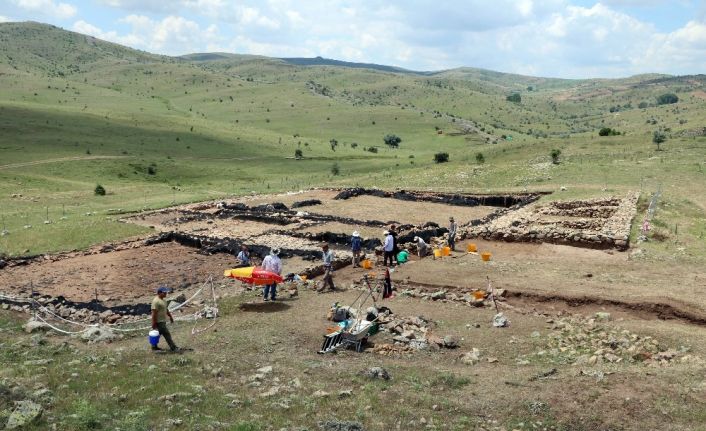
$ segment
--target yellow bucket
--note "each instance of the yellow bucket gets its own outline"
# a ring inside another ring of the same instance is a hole
[[[490,261],[492,254],[489,252],[482,252],[481,255],[482,260],[488,262],[486,261]]]
[[[449,256],[451,253],[451,248],[447,246],[446,246],[442,248],[442,255],[445,256]]]
[[[372,269],[373,265],[371,261],[368,259],[366,259],[361,262],[363,268],[366,269]]]
[[[470,253],[477,252],[477,247],[475,243],[469,243],[467,247],[467,251]]]
[[[306,281],[307,279],[307,275],[300,275],[300,278],[303,280],[301,281]]]
[[[435,259],[436,258],[441,258],[442,256],[442,250],[438,249],[434,249],[433,251]]]

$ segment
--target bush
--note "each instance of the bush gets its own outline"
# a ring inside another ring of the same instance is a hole
[[[521,97],[519,93],[514,93],[512,94],[507,96],[506,99],[507,101],[516,103],[520,103],[521,101]]]
[[[102,185],[98,184],[95,188],[94,190],[94,194],[98,196],[102,196],[106,195],[106,191],[104,187]]]
[[[666,93],[657,97],[657,104],[659,105],[672,104],[677,103],[679,99],[677,95],[673,93]]]
[[[398,148],[400,143],[401,143],[402,139],[396,135],[392,134],[387,134],[383,139],[385,144],[390,147],[393,148]]]
[[[657,150],[660,151],[661,149],[661,144],[665,142],[667,138],[665,133],[659,130],[653,132],[653,143],[657,145]]]
[[[303,157],[303,151],[300,149],[296,149],[295,152],[295,159],[302,159]]]
[[[378,148],[376,147],[369,147],[365,150],[372,153],[378,153]]]
[[[436,153],[434,156],[434,161],[437,163],[444,163],[449,161],[449,154],[445,152],[440,152],[442,153]]]
[[[485,159],[484,160],[484,156],[482,153],[478,152],[475,157],[477,163],[482,164],[484,163]]]
[[[149,167],[148,165],[147,173],[150,175],[156,175],[156,166],[154,165],[150,165]]]
[[[604,127],[599,130],[599,136],[617,136],[621,134],[620,132],[614,129],[608,127]]]
[[[552,161],[552,163],[557,164],[559,163],[559,158],[561,154],[561,150],[557,149],[553,149],[550,154]]]
[[[649,106],[648,103],[643,101],[644,102],[640,102],[638,106],[639,109],[644,109],[648,107]]]
[[[336,176],[340,174],[340,168],[337,162],[336,162],[332,165],[331,170],[332,175]]]

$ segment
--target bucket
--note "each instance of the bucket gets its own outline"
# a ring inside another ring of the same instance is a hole
[[[475,243],[469,243],[467,247],[467,251],[470,253],[474,253],[477,252],[477,247]]]
[[[448,246],[446,246],[442,248],[442,255],[445,256],[449,256],[451,253],[451,248]]]
[[[441,258],[442,256],[442,250],[438,249],[434,249],[433,251],[435,259],[436,258]]]
[[[372,269],[373,265],[371,261],[368,259],[366,259],[361,262],[364,269]]]
[[[159,331],[155,330],[151,330],[148,334],[149,341],[150,345],[155,346],[157,346],[159,342],[160,336],[160,335]]]
[[[482,260],[488,262],[486,261],[490,261],[492,254],[489,252],[482,252],[481,255]]]
[[[473,291],[473,296],[476,300],[480,300],[485,298],[485,293],[483,290]]]
[[[302,281],[307,281],[307,277],[308,279],[307,275],[301,275],[298,277],[300,277]]]

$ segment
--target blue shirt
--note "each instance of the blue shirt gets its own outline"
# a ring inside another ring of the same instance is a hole
[[[353,236],[351,240],[351,247],[352,251],[360,251],[362,247],[362,241],[360,237],[358,236]]]

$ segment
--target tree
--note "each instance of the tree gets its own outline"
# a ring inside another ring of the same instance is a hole
[[[521,101],[521,97],[519,93],[514,93],[512,94],[507,96],[506,99],[507,101],[516,103],[520,103]]]
[[[649,106],[648,103],[643,101],[644,102],[640,102],[638,106],[639,109],[644,109],[648,107]]]
[[[559,158],[561,154],[561,150],[557,149],[553,149],[550,153],[550,154],[552,161],[553,164],[558,164],[559,162]]]
[[[677,103],[679,99],[677,95],[673,93],[666,93],[657,97],[657,104],[659,105],[672,104]]]
[[[657,151],[661,151],[661,144],[665,142],[667,139],[666,135],[660,130],[656,130],[653,134],[653,142],[657,147]]]
[[[442,153],[437,153],[434,155],[434,159],[435,163],[444,163],[449,161],[449,154],[445,152],[440,152]]]
[[[331,171],[332,175],[336,176],[340,174],[340,170],[339,166],[337,162],[334,162],[334,163],[331,168]]]
[[[400,143],[402,142],[402,139],[396,135],[392,134],[388,134],[383,138],[386,145],[392,148],[398,148]]]
[[[297,159],[298,160],[303,158],[303,151],[300,149],[296,149],[295,152],[295,159]]]
[[[475,157],[477,163],[482,164],[485,162],[484,155],[480,152],[478,152]]]
[[[335,151],[338,144],[338,141],[336,139],[332,139],[329,141],[332,151]]]
[[[615,136],[620,135],[620,132],[614,129],[608,127],[604,127],[599,130],[599,136]]]
[[[106,195],[106,191],[104,187],[102,185],[98,184],[95,188],[94,190],[94,194],[98,196],[102,196]]]

